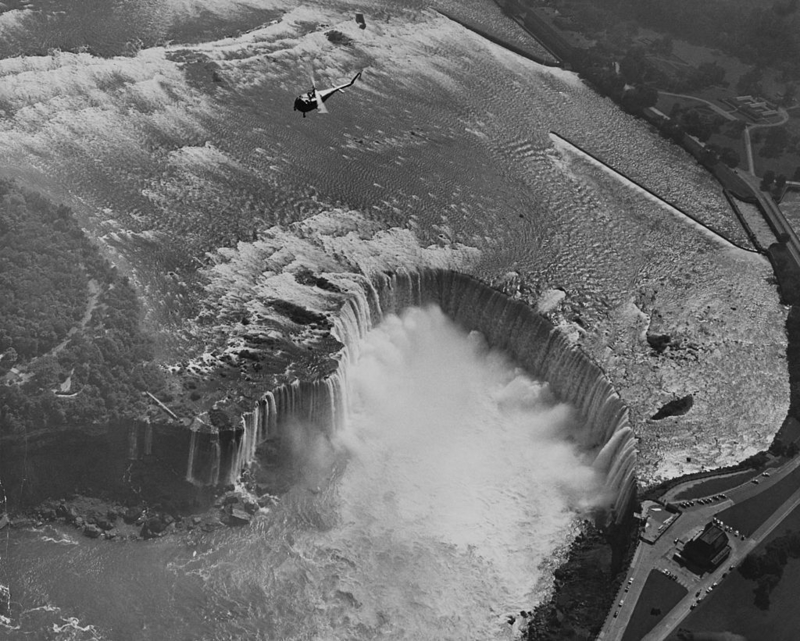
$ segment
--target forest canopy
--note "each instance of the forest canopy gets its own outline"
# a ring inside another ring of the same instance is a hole
[[[135,291],[125,277],[120,277],[81,230],[69,207],[55,205],[37,193],[23,190],[10,181],[0,180],[0,353],[0,435],[44,428],[53,429],[139,417],[146,412],[148,404],[142,394],[147,391],[157,394],[164,388],[164,375],[154,361],[152,341],[140,328],[141,309]]]
[[[715,46],[748,62],[772,66],[797,74],[800,67],[800,0],[777,0],[773,2],[749,2],[745,0],[673,0],[667,3],[660,0],[599,0],[598,5],[612,9],[620,16],[634,17],[641,25],[707,46]]]

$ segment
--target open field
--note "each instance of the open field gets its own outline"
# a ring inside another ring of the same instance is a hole
[[[800,532],[800,506],[790,512],[785,518],[755,550],[756,554],[762,552],[766,545],[772,541],[783,536],[789,532]]]
[[[742,636],[724,638],[739,641],[742,637],[748,641],[797,641],[797,631],[800,627],[800,609],[796,607],[797,591],[800,587],[800,561],[792,560],[786,565],[784,578],[771,595],[772,604],[768,612],[755,607],[753,593],[756,583],[745,579],[736,571],[732,572],[681,624],[667,639],[671,641],[680,641],[722,638],[702,635],[723,632]],[[688,631],[698,636],[679,636],[678,631]]]
[[[797,468],[770,489],[733,506],[723,511],[717,515],[719,519],[747,536],[751,535],[774,511],[794,493],[800,482],[800,468]]]
[[[640,641],[687,593],[686,588],[657,570],[651,570],[632,616],[621,641]],[[653,615],[652,611],[659,611]]]

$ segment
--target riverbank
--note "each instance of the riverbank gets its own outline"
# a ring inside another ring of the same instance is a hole
[[[240,526],[249,524],[257,512],[268,509],[279,502],[279,498],[265,491],[258,496],[243,489],[237,489],[229,486],[218,493],[212,505],[203,511],[181,511],[169,510],[160,504],[152,505],[145,502],[124,502],[80,494],[71,494],[62,499],[45,501],[34,507],[19,513],[5,514],[0,517],[0,528],[20,528],[69,527],[88,538],[112,541],[152,539],[178,533],[189,533],[194,531],[209,532],[225,526]]]
[[[560,641],[567,638],[579,641],[589,641],[596,638],[618,592],[633,558],[639,536],[639,523],[631,510],[625,519],[615,526],[604,528],[585,520],[581,532],[571,544],[567,558],[555,571],[553,593],[550,600],[536,607],[531,614],[525,638],[529,641]]]
[[[551,67],[560,67],[561,63],[555,56],[548,58],[513,44],[483,29],[474,23],[463,18],[457,17],[451,13],[443,9],[434,9],[441,15],[455,22],[495,44],[528,59],[543,65]]]
[[[567,559],[557,571],[556,587],[550,601],[535,608],[527,639],[545,640],[569,638],[594,639],[610,610],[636,546],[638,527],[630,526],[628,546],[624,550],[629,554],[623,564],[622,575],[615,574],[610,565],[598,562],[609,550],[609,543],[597,531],[588,531],[571,545]],[[757,205],[763,217],[767,217],[759,194],[732,169],[722,163],[700,142],[688,135],[674,135],[670,127],[672,121],[656,110],[647,108],[635,110],[626,107],[618,97],[607,91],[587,77],[586,68],[590,62],[585,54],[561,43],[554,32],[529,10],[524,16],[510,14],[508,3],[498,0],[498,5],[513,19],[551,51],[558,49],[561,53],[565,67],[574,69],[593,89],[615,101],[623,109],[646,120],[664,137],[677,144],[693,156],[719,183],[733,211],[756,251],[769,256],[784,300],[793,302],[794,294],[799,289],[795,271],[776,258],[790,258],[783,242],[768,248],[761,246],[736,205],[734,198]],[[786,325],[789,342],[787,353],[792,395],[790,409],[783,426],[796,423],[798,378],[800,370],[800,335],[797,309],[793,306]],[[668,489],[693,478],[708,478],[727,472],[746,469],[760,469],[768,455],[763,452],[732,467],[719,470],[709,470],[672,480],[653,488],[648,488],[647,495],[661,495]],[[773,441],[770,449],[783,451],[787,442],[782,428]],[[718,232],[703,225],[707,231],[719,236]]]

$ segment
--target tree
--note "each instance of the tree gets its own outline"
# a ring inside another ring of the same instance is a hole
[[[715,62],[704,62],[691,72],[687,82],[687,88],[696,89],[723,83],[726,73],[724,68]]]
[[[717,125],[714,119],[703,115],[695,107],[682,111],[680,121],[687,134],[694,136],[702,142],[706,142],[717,129]]]
[[[628,50],[625,56],[619,61],[620,71],[626,82],[630,84],[637,84],[643,81],[647,66],[645,55],[645,51],[642,47],[636,46]]]
[[[16,351],[13,347],[8,347],[2,355],[0,355],[0,374],[4,374],[11,369],[18,359],[18,355]]]
[[[654,106],[658,100],[658,91],[652,87],[646,86],[637,86],[625,91],[622,98],[622,105],[631,112],[638,113],[649,107]]]
[[[653,42],[653,48],[655,52],[663,56],[671,56],[673,49],[673,38],[668,34],[658,39]]]
[[[700,158],[700,163],[707,167],[711,167],[715,165],[718,161],[719,157],[715,151],[711,147],[707,147],[703,149]]]
[[[720,160],[729,167],[734,168],[738,166],[740,162],[740,157],[738,153],[734,150],[728,147],[722,147],[720,154]]]
[[[736,139],[740,138],[746,129],[747,125],[743,120],[737,120],[731,121],[725,125],[724,132],[725,135],[731,138]]]
[[[793,104],[797,89],[796,85],[792,82],[786,83],[786,85],[781,103],[784,106],[788,107]]]
[[[789,143],[789,131],[784,127],[771,127],[767,132],[764,139],[764,145],[758,154],[761,156],[774,158],[781,156]]]
[[[792,178],[793,181],[800,181],[800,166],[796,167],[796,168]]]
[[[737,84],[737,90],[739,94],[747,94],[756,95],[761,93],[761,84],[762,73],[761,69],[757,67],[754,67],[743,74],[740,78]]]

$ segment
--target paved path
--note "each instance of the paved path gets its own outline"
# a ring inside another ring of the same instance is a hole
[[[754,535],[744,541],[734,540],[730,557],[724,562],[720,568],[698,584],[697,590],[707,589],[712,582],[722,580],[722,571],[733,565],[737,565],[751,552],[768,537],[786,516],[800,504],[800,488],[797,488],[791,497],[778,508],[756,531]],[[694,593],[689,594],[645,637],[642,641],[664,641],[689,613],[694,599]]]
[[[761,477],[758,486],[748,479],[735,488],[725,491],[727,499],[704,505],[699,503],[684,510],[678,518],[654,544],[639,542],[628,574],[597,639],[605,641],[619,641],[623,636],[650,571],[668,569],[677,576],[676,580],[689,590],[687,594],[642,641],[663,641],[691,611],[691,605],[696,602],[697,594],[705,595],[714,582],[719,582],[730,566],[739,564],[744,557],[763,541],[800,502],[800,488],[761,525],[752,536],[744,540],[730,534],[731,554],[727,560],[713,572],[698,576],[678,564],[673,558],[686,541],[690,539],[720,512],[734,504],[766,491],[800,466],[800,457],[795,457],[779,468],[770,472],[770,478]],[[690,486],[691,481],[678,487]]]
[[[738,120],[740,119],[733,115],[731,111],[727,111],[712,102],[696,96],[673,93],[659,90],[659,94],[693,100],[704,103],[717,113],[730,121]]]
[[[101,292],[101,288],[98,282],[94,279],[90,279],[87,286],[89,294],[84,314],[80,322],[69,330],[66,336],[61,342],[46,353],[32,359],[22,367],[16,377],[10,378],[10,373],[0,378],[0,384],[2,384],[3,380],[10,381],[17,385],[22,384],[30,380],[33,376],[30,370],[35,363],[47,357],[55,356],[65,349],[74,334],[85,329],[97,305],[99,296]]]

